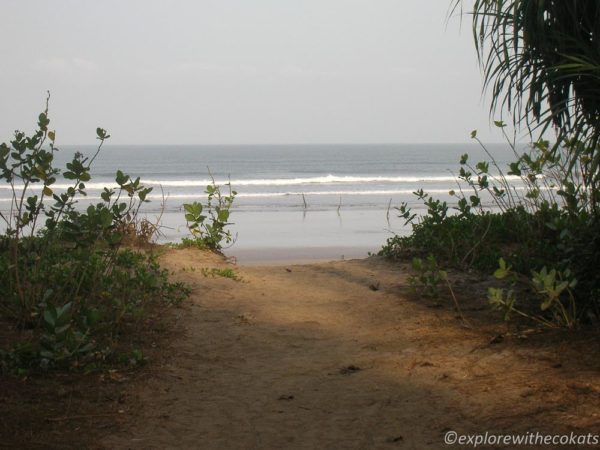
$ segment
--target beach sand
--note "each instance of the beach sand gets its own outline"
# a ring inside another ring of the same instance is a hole
[[[329,246],[331,247],[281,247],[246,248],[226,250],[226,255],[238,265],[247,266],[255,266],[266,265],[271,266],[292,264],[296,265],[301,264],[312,264],[317,262],[340,261],[351,259],[365,258],[371,253],[375,253],[374,247]]]
[[[485,282],[469,276],[455,280],[455,289],[471,328],[466,328],[447,298],[438,302],[409,295],[406,267],[377,258],[316,263],[304,265],[234,266],[215,254],[190,250],[168,250],[161,260],[179,279],[193,286],[193,295],[176,314],[175,330],[180,330],[131,386],[121,410],[119,430],[106,429],[100,444],[109,449],[444,449],[444,436],[450,429],[462,433],[591,432],[600,430],[599,349],[589,345],[591,337],[585,333],[565,336],[562,331],[540,333],[527,327],[512,335],[477,294]],[[205,276],[201,268],[233,268],[242,280]]]

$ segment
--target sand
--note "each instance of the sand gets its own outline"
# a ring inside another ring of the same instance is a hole
[[[216,255],[190,250],[168,250],[161,262],[173,271],[174,277],[193,286],[192,298],[176,313],[179,334],[168,343],[161,360],[152,362],[131,393],[132,402],[124,407],[126,418],[120,430],[107,432],[100,444],[110,449],[444,449],[444,435],[452,429],[459,433],[600,432],[600,361],[596,335],[543,332],[525,328],[517,333],[503,325],[476,294],[479,280],[467,278],[456,281],[456,291],[472,328],[466,328],[446,297],[437,302],[409,295],[405,267],[377,258],[296,265],[234,267]],[[204,276],[202,267],[232,267],[242,280]]]

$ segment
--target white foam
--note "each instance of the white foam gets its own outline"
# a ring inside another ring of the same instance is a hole
[[[348,191],[313,191],[273,192],[245,192],[237,194],[236,198],[276,198],[280,197],[305,196],[368,196],[414,195],[415,189],[397,189],[393,190],[364,190],[358,191],[354,190]],[[165,191],[165,198],[169,200],[184,199],[196,199],[201,200],[206,196],[202,193],[194,194],[170,194]],[[450,189],[427,189],[423,191],[430,194],[448,194]],[[100,196],[82,196],[77,199],[81,201],[101,200]],[[160,194],[152,194],[147,196],[147,200],[160,201],[164,197]],[[520,192],[526,190],[525,186],[516,186],[512,188]],[[12,198],[0,198],[0,202],[9,202]],[[544,190],[553,190],[545,188]]]
[[[371,177],[367,176],[340,176],[329,174],[328,175],[317,177],[295,178],[253,179],[237,179],[231,180],[232,187],[243,186],[285,186],[315,184],[322,184],[326,185],[335,184],[357,184],[380,183],[405,183],[428,182],[452,182],[458,178],[452,176],[375,176]],[[198,180],[154,180],[148,179],[141,182],[150,185],[157,185],[177,187],[200,186],[205,186],[211,183],[211,180],[206,179]],[[215,182],[221,186],[229,182],[228,180],[219,180]],[[517,180],[521,178],[514,176],[506,176],[507,180]]]
[[[284,186],[307,185],[364,184],[377,183],[404,183],[453,182],[458,179],[453,176],[398,176],[394,177],[390,176],[338,176],[330,174],[329,175],[317,177],[295,178],[251,179],[235,179],[230,181],[233,189],[246,186]],[[212,183],[211,179],[184,180],[164,180],[142,179],[141,183],[148,186],[179,187],[201,187],[203,188]],[[114,189],[118,186],[110,182],[94,182],[85,184],[87,190],[101,190],[105,187]],[[52,186],[53,189],[66,189],[73,186],[73,183],[57,183]],[[506,176],[507,181],[520,180],[520,177],[514,176]],[[215,184],[222,185],[228,183],[228,180],[217,180]],[[8,190],[12,188],[7,185],[0,185],[0,189]],[[17,185],[16,188],[19,189],[23,186]]]

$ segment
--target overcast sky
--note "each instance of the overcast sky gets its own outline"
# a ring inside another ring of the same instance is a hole
[[[52,92],[51,117],[60,144],[94,143],[96,125],[109,129],[114,144],[371,143],[465,142],[474,127],[488,141],[500,141],[498,134],[489,130],[488,103],[481,95],[481,75],[476,60],[469,20],[447,19],[449,0],[0,0],[0,51],[3,59],[0,71],[0,140],[6,141],[15,129],[31,130],[48,90]]]

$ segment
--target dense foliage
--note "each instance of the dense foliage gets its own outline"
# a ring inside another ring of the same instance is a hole
[[[418,220],[405,204],[399,207],[401,216],[413,225],[412,235],[404,237],[396,236],[389,240],[381,253],[390,256],[430,254],[433,259],[455,267],[494,271],[494,276],[504,283],[504,287],[489,289],[488,298],[492,306],[503,310],[507,319],[514,312],[547,324],[558,324],[572,327],[583,322],[596,321],[600,316],[600,214],[600,4],[594,0],[563,1],[559,0],[475,0],[471,10],[474,38],[486,85],[492,92],[492,110],[505,109],[511,113],[515,127],[525,124],[530,131],[539,127],[541,136],[552,128],[556,131],[555,143],[539,139],[528,153],[518,154],[514,141],[515,161],[506,168],[499,167],[488,152],[490,160],[471,165],[466,154],[462,157],[459,179],[467,191],[451,192],[458,200],[453,208],[421,191],[416,193],[428,209],[426,215]],[[508,181],[507,175],[520,177],[525,190],[520,191]],[[525,312],[534,304],[538,306],[536,313]],[[454,0],[455,9],[463,4],[461,0]],[[504,123],[496,123],[504,132]]]
[[[77,202],[86,195],[86,183],[91,180],[90,167],[108,136],[105,130],[97,128],[98,149],[90,159],[77,152],[63,171],[53,166],[54,157],[58,149],[55,145],[55,133],[48,128],[49,122],[47,108],[39,117],[37,130],[30,136],[16,131],[13,141],[0,145],[0,178],[12,193],[9,204],[0,215],[3,231],[0,237],[0,284],[2,291],[0,302],[0,317],[23,330],[31,330],[28,339],[16,348],[0,350],[0,368],[17,369],[91,366],[102,363],[110,357],[118,341],[123,324],[139,318],[149,304],[160,302],[177,302],[187,295],[187,287],[169,282],[166,271],[161,269],[151,251],[135,251],[122,247],[127,230],[135,229],[139,209],[152,189],[118,170],[116,177],[116,189],[104,188],[99,202],[82,209]],[[60,177],[71,186],[63,190],[53,187]]]
[[[591,195],[596,196],[600,189],[600,153],[598,149],[600,141],[600,3],[595,0],[576,0],[572,1],[552,0],[476,0],[472,7],[473,29],[477,50],[483,70],[485,83],[492,93],[492,109],[502,106],[510,111],[516,124],[525,123],[529,128],[554,129],[558,135],[554,147],[556,151],[565,139],[580,141],[582,145],[572,149],[578,157],[572,159],[571,171],[575,169],[575,163],[587,185],[592,186]],[[600,198],[593,198],[593,207],[600,203]],[[599,216],[600,210],[593,213]],[[459,0],[454,5],[463,3]]]
[[[545,323],[571,326],[600,318],[600,276],[596,269],[600,263],[600,227],[589,188],[577,172],[570,169],[575,147],[584,145],[576,141],[564,142],[558,151],[551,149],[548,142],[539,141],[529,151],[517,156],[516,161],[505,168],[499,167],[493,159],[470,164],[468,155],[462,155],[459,176],[459,190],[450,192],[456,199],[454,206],[433,198],[421,190],[415,193],[424,204],[427,213],[418,218],[405,203],[398,207],[401,216],[412,226],[412,234],[405,236],[395,236],[389,239],[380,254],[395,258],[432,256],[440,264],[461,269],[473,269],[494,274],[507,284],[506,290],[490,290],[488,295],[491,305],[505,310],[507,319],[512,312],[534,311],[536,319]],[[531,295],[521,298],[516,297],[516,285],[528,285]],[[520,177],[523,190],[516,189],[507,176]],[[504,129],[504,123],[497,122],[498,127]],[[475,131],[472,136],[477,139]]]
[[[492,107],[503,105],[509,109],[516,121],[524,121],[529,124],[539,123],[546,127],[554,125],[560,133],[559,141],[569,136],[585,142],[588,147],[594,147],[599,143],[600,95],[600,4],[595,0],[476,0],[472,7],[473,30],[479,56],[484,72],[485,82],[491,89],[493,102]],[[597,174],[599,162],[597,157],[591,161],[590,172]]]

